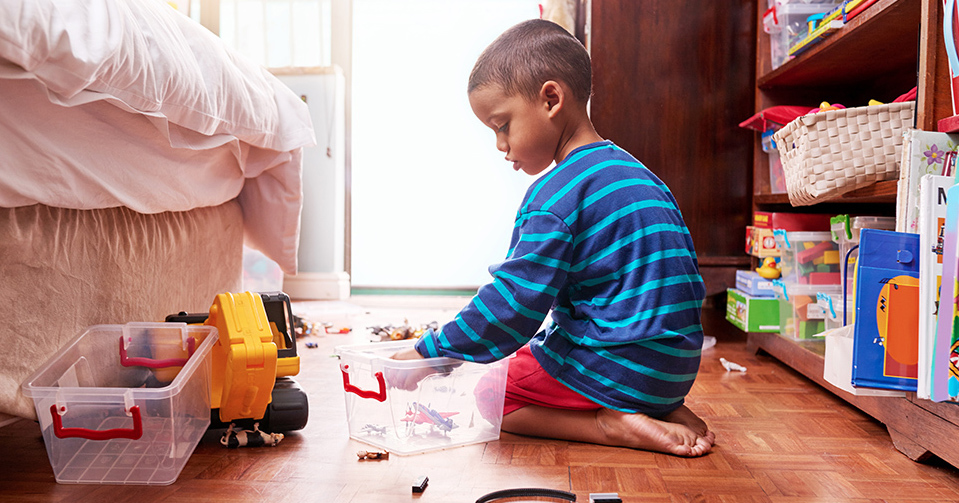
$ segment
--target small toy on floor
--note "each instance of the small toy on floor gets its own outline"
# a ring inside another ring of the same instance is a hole
[[[334,327],[333,323],[325,322],[321,325],[323,325],[325,333],[330,334],[348,334],[352,332],[352,328],[348,327],[332,328]]]
[[[318,332],[316,325],[316,323],[294,314],[293,317],[294,333],[297,338],[308,336]]]
[[[589,493],[589,503],[622,503],[622,499],[619,497],[618,493]]]
[[[281,433],[267,433],[259,430],[259,423],[254,423],[254,430],[234,430],[235,425],[231,424],[220,440],[221,444],[229,448],[271,446],[276,446],[285,436]]]
[[[421,475],[414,480],[412,484],[412,493],[423,493],[427,487],[429,479],[426,475]]]
[[[389,451],[358,451],[357,454],[359,460],[385,460],[389,459]]]
[[[438,330],[439,326],[436,321],[421,325],[417,329],[408,324],[408,320],[404,320],[404,324],[400,326],[387,325],[383,326],[372,326],[367,328],[372,331],[372,335],[379,337],[380,341],[391,340],[402,340],[418,338],[429,329]]]
[[[721,363],[727,372],[734,371],[746,372],[747,368],[743,366],[734,362],[729,361],[724,358],[720,358]]]

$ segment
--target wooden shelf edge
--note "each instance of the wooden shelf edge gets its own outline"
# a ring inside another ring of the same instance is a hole
[[[749,332],[746,346],[752,351],[762,350],[801,374],[882,423],[899,438],[904,437],[910,439],[909,452],[903,451],[908,457],[919,460],[923,457],[915,452],[917,445],[955,467],[959,468],[959,437],[956,433],[959,425],[949,419],[957,417],[953,412],[940,417],[934,410],[943,407],[956,407],[951,404],[937,404],[933,402],[911,398],[871,397],[854,396],[833,386],[823,378],[824,362],[824,341],[796,341],[785,338],[776,333],[765,333]]]
[[[878,182],[874,184],[851,191],[826,202],[884,202],[895,203],[898,189],[898,180],[887,180]]]
[[[898,180],[887,180],[878,182],[874,184],[854,190],[833,198],[824,200],[816,204],[835,203],[895,203],[897,195],[898,185]],[[756,204],[791,204],[787,194],[776,194],[754,193],[753,199]]]

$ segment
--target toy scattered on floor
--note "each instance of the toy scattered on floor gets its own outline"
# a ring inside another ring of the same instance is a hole
[[[622,499],[619,497],[618,493],[590,493],[589,498],[589,503],[622,503]]]
[[[299,338],[317,333],[316,324],[296,315],[292,315],[293,319],[294,332],[296,337]]]
[[[448,432],[457,427],[450,417],[459,413],[457,412],[439,412],[420,403],[413,402],[402,419],[404,421],[408,423],[408,427],[412,427],[418,424],[428,424],[444,432]]]
[[[318,345],[316,342],[308,341],[310,342],[306,342],[305,345],[308,348],[313,349],[318,347]]]
[[[747,368],[741,365],[734,362],[729,361],[724,358],[720,358],[721,363],[727,372],[734,371],[746,372]]]
[[[412,484],[412,493],[420,493],[424,492],[428,484],[428,476],[423,475],[416,478]]]
[[[339,327],[341,328],[330,330],[334,326],[333,323],[325,322],[323,325],[325,333],[330,334],[348,334],[352,332],[352,328],[348,327]]]
[[[430,323],[421,325],[415,328],[409,325],[408,321],[404,319],[404,324],[400,326],[387,325],[383,326],[372,326],[367,328],[372,331],[372,335],[379,337],[380,341],[389,340],[402,340],[418,338],[429,329],[439,330],[438,322],[434,321]]]
[[[358,460],[385,460],[389,459],[389,451],[357,451]]]
[[[267,433],[259,430],[259,424],[257,421],[254,425],[254,430],[234,430],[235,425],[231,424],[221,438],[219,443],[229,448],[272,446],[276,446],[285,436],[281,433]]]
[[[781,275],[781,269],[775,257],[768,257],[764,259],[762,266],[756,269],[756,271],[763,279],[778,279]]]

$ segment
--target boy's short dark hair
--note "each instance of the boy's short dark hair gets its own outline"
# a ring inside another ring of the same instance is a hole
[[[540,19],[534,19],[514,25],[491,43],[478,58],[469,78],[468,93],[487,85],[493,84],[501,86],[506,94],[520,94],[531,100],[537,96],[543,83],[549,80],[561,82],[567,85],[576,99],[586,104],[592,92],[590,57],[584,46],[572,35],[558,24]]]

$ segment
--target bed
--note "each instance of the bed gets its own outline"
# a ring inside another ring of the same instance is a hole
[[[306,105],[267,71],[235,54],[214,35],[160,0],[13,0],[0,2],[0,325],[0,421],[15,417],[35,418],[32,403],[20,393],[21,381],[89,324],[162,320],[167,313],[207,311],[217,293],[241,289],[243,245],[259,250],[290,274],[296,273],[301,201],[302,150],[315,142]]]

